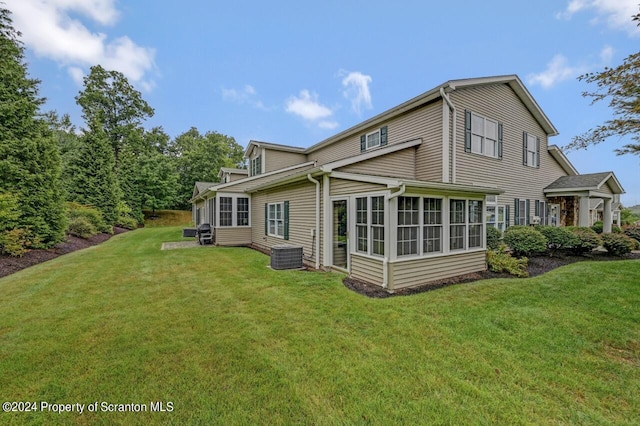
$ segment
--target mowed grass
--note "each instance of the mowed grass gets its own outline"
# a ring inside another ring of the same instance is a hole
[[[246,248],[202,248],[160,251],[162,241],[180,240],[180,227],[141,229],[114,237],[102,245],[67,255],[0,280],[0,400],[69,403],[149,404],[157,401],[172,402],[174,411],[166,412],[0,413],[0,424],[383,424],[638,424],[640,420],[640,261],[593,262],[574,264],[532,279],[490,280],[455,286],[413,296],[374,300],[352,293],[341,284],[341,275],[315,272],[269,270],[269,257]]]

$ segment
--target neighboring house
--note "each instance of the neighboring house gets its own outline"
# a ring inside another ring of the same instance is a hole
[[[249,167],[247,177],[218,184],[196,183],[192,200],[196,224],[207,222],[214,226],[216,245],[247,245],[263,250],[285,243],[303,246],[305,262],[315,267],[345,271],[353,277],[379,285],[391,291],[486,269],[485,227],[492,226],[502,230],[511,225],[551,224],[589,226],[593,219],[588,206],[601,209],[605,232],[610,232],[614,208],[623,189],[612,172],[580,176],[558,147],[549,144],[549,138],[558,132],[516,75],[450,81],[306,149],[250,140],[245,153]]]

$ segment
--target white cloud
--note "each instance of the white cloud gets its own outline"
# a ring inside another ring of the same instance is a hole
[[[337,123],[327,119],[333,115],[333,111],[329,108],[323,105],[318,102],[318,95],[315,93],[311,93],[307,90],[301,90],[298,97],[294,96],[290,97],[286,102],[286,111],[299,116],[309,122],[315,123],[322,128],[333,128],[337,127]]]
[[[636,36],[640,35],[640,28],[637,27],[637,23],[632,21],[631,17],[638,13],[638,0],[570,0],[565,10],[556,14],[557,19],[571,19],[575,13],[587,10],[593,10],[596,15],[592,20],[592,23],[597,24],[604,20],[608,26],[613,29],[622,29],[627,31],[629,35]]]
[[[588,65],[570,65],[566,57],[561,54],[556,54],[548,64],[546,70],[539,73],[532,73],[527,76],[528,84],[533,85],[539,85],[545,89],[548,89],[560,82],[570,79],[574,79],[594,68],[600,68],[609,64],[613,56],[614,50],[611,46],[606,45],[600,52],[599,56],[601,63]]]
[[[232,89],[228,89],[224,87],[221,88],[223,100],[231,101],[240,104],[248,104],[254,107],[259,109],[268,110],[260,100],[256,99],[257,95],[257,92],[253,86],[246,84],[242,90]]]
[[[69,74],[77,83],[79,74],[78,70],[85,70],[94,65],[102,65],[105,69],[120,71],[132,82],[141,84],[145,89],[150,89],[155,85],[148,77],[148,73],[155,68],[154,58],[155,49],[139,46],[126,36],[122,36],[110,41],[105,33],[90,31],[83,22],[70,16],[79,16],[102,25],[113,25],[120,15],[114,4],[115,0],[7,0],[7,6],[13,13],[14,26],[23,34],[22,41],[39,56],[51,59],[68,68]]]
[[[372,77],[361,73],[362,72],[349,72],[341,70],[339,74],[342,75],[346,74],[342,81],[342,85],[346,88],[343,92],[344,97],[350,100],[352,109],[356,114],[360,115],[363,108],[370,109],[372,108],[372,100],[369,85],[372,81]]]

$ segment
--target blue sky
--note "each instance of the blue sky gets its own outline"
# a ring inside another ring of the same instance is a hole
[[[173,137],[195,126],[202,132],[213,130],[232,136],[244,147],[250,139],[307,147],[451,79],[518,74],[560,133],[549,142],[563,147],[575,136],[612,117],[605,104],[592,106],[580,93],[593,88],[576,80],[577,75],[620,64],[625,57],[639,50],[640,31],[629,18],[638,11],[638,0],[540,0],[532,3],[506,0],[430,2],[420,1],[386,2],[326,1],[218,1],[188,0],[181,2],[157,0],[4,0],[25,43],[30,75],[41,80],[41,94],[48,99],[45,108],[69,114],[79,127],[83,124],[74,98],[81,89],[82,76],[95,64],[123,72],[157,113],[146,126],[161,126]],[[630,141],[615,138],[588,150],[569,152],[568,157],[581,173],[614,170],[627,192],[622,198],[624,205],[640,204],[640,157],[615,155],[613,149]]]

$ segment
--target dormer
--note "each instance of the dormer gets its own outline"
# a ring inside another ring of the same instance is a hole
[[[248,145],[245,151],[245,157],[248,162],[248,166],[249,176],[254,176],[273,171],[303,163],[307,161],[307,157],[303,148],[251,140]]]
[[[229,183],[241,179],[246,178],[250,172],[246,169],[231,168],[222,167],[218,175],[220,183]]]

